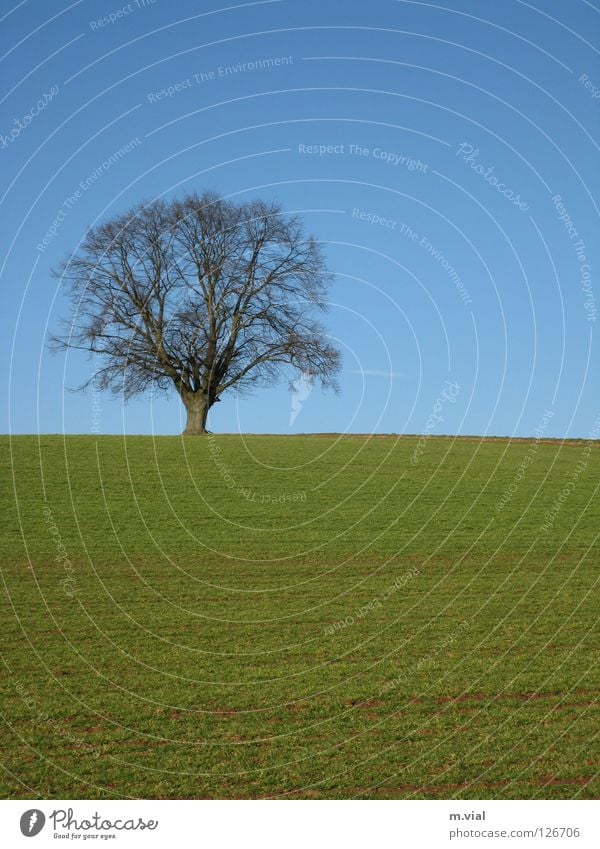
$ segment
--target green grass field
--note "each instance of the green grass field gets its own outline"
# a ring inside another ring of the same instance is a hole
[[[1,796],[12,798],[263,798],[598,798],[598,600],[600,505],[600,450],[593,444],[428,439],[416,455],[417,438],[223,436],[203,438],[2,437],[2,750]]]

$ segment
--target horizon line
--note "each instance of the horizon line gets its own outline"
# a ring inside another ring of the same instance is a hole
[[[205,434],[193,435],[185,435],[185,439],[200,439],[204,436],[304,438],[308,437],[319,438],[327,437],[354,438],[418,439],[439,440],[529,442],[533,441],[542,444],[585,442],[600,445],[600,438],[589,436],[556,437],[518,436],[486,434],[430,434],[383,432],[334,432],[326,431],[293,433],[261,432],[215,432],[209,431]],[[182,438],[185,434],[145,433],[105,433],[101,434],[89,432],[32,432],[6,433],[0,433],[0,438],[15,438],[68,437],[97,439],[110,438],[130,438],[171,439]]]

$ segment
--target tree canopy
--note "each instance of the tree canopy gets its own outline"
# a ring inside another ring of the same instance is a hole
[[[244,392],[278,381],[286,373],[321,381],[323,387],[336,389],[341,356],[315,315],[326,310],[330,279],[320,246],[313,237],[305,236],[299,218],[285,214],[279,205],[258,200],[235,202],[212,193],[194,194],[170,201],[158,200],[142,204],[89,230],[78,250],[53,271],[67,286],[72,312],[53,342],[58,349],[80,348],[100,357],[95,384],[128,398],[152,388],[177,391],[187,411],[186,434],[206,433],[207,411],[229,390]]]

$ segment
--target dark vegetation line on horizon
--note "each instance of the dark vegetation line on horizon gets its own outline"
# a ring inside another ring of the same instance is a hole
[[[298,438],[333,438],[395,439],[410,440],[424,438],[428,441],[454,441],[505,442],[510,443],[517,442],[556,445],[570,445],[588,442],[595,447],[600,447],[600,440],[585,436],[563,437],[544,437],[540,439],[534,436],[483,435],[475,434],[449,434],[427,435],[415,433],[400,434],[391,432],[371,433],[353,432],[349,433],[335,432],[280,433],[272,432],[208,432],[203,436],[226,437]],[[1,433],[0,437],[9,439],[43,437],[81,438],[100,439],[111,438],[140,439],[180,439],[185,435],[192,442],[188,434],[174,434],[106,433],[102,434],[51,432]],[[201,438],[193,441],[202,442]]]

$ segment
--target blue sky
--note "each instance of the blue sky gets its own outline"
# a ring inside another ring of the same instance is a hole
[[[1,3],[0,185],[4,226],[1,230],[3,431],[15,433],[180,433],[183,413],[177,397],[147,396],[124,405],[119,398],[70,392],[93,368],[84,354],[50,355],[45,344],[67,307],[50,269],[79,244],[87,227],[144,199],[210,188],[228,196],[273,198],[303,216],[308,230],[321,240],[335,278],[327,324],[345,355],[340,395],[324,394],[317,388],[295,403],[286,383],[241,401],[233,393],[210,413],[211,430],[285,433],[323,431],[535,435],[548,410],[544,436],[588,436],[600,408],[596,308],[600,297],[598,237],[600,74],[600,11],[584,0],[409,2],[299,2],[288,0],[237,5],[158,1],[52,3]]]

